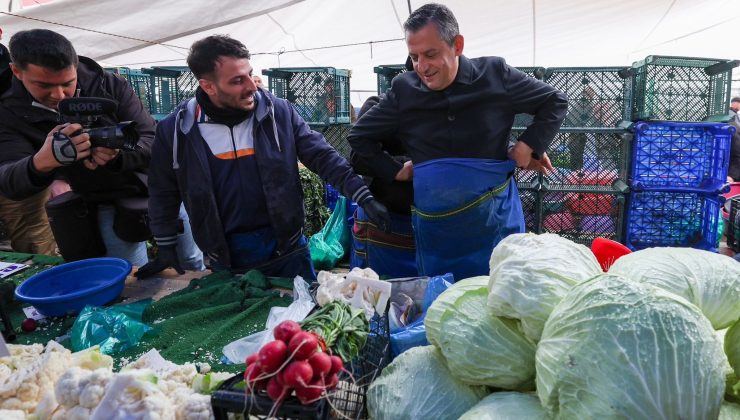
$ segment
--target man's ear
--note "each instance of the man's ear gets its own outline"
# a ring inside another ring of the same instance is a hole
[[[215,82],[208,79],[201,78],[198,81],[201,88],[207,95],[212,96],[216,94]]]
[[[455,55],[458,56],[462,55],[463,50],[464,46],[464,38],[463,36],[458,34],[454,39],[454,43]]]
[[[22,81],[22,70],[17,66],[13,63],[10,63],[9,65],[11,69],[13,74],[17,79]]]

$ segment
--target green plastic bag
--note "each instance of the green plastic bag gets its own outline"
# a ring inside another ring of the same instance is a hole
[[[107,307],[102,307],[87,305],[80,313],[74,323],[70,332],[73,352],[86,349],[99,344],[101,353],[112,355],[137,345],[146,333],[154,329],[150,326],[141,322],[143,310],[151,303],[151,299],[138,302],[126,305]]]
[[[351,235],[350,229],[347,223],[347,200],[344,196],[340,196],[336,203],[334,210],[331,216],[322,229],[311,237],[309,241],[309,246],[311,258],[315,269],[319,269],[328,270],[334,268],[342,258],[350,247]]]

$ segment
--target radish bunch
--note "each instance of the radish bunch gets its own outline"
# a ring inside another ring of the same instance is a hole
[[[298,323],[289,320],[282,322],[273,329],[275,340],[266,344],[257,352],[247,357],[246,362],[245,379],[247,391],[254,393],[264,389],[269,397],[278,404],[294,393],[304,406],[318,400],[325,395],[325,391],[334,389],[338,383],[338,374],[344,368],[342,359],[326,352],[326,347],[321,338],[312,332],[303,331]]]

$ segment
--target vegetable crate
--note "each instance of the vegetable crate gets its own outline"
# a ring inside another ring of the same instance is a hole
[[[689,192],[633,191],[630,198],[626,227],[626,245],[633,250],[659,246],[688,247],[716,251],[720,233],[718,232],[720,212],[723,199],[720,195]]]
[[[649,122],[639,122],[634,127],[634,144],[632,152],[630,186],[636,190],[691,190],[710,193],[720,192],[726,181],[729,162],[731,139],[736,129],[729,124],[713,123]]]
[[[516,114],[514,120],[513,127],[514,129],[523,130],[533,122],[533,116],[529,114]],[[543,80],[545,75],[546,69],[543,67],[515,67],[519,70],[523,72],[529,76],[535,78],[539,80]]]
[[[352,125],[348,124],[334,124],[332,125],[324,125],[312,126],[311,128],[321,133],[329,144],[341,155],[348,160],[350,159],[351,147],[347,141],[347,137],[351,129]]]
[[[726,228],[727,244],[733,251],[740,252],[740,196],[735,196],[730,199],[729,210],[729,217]]]
[[[303,67],[301,68],[276,68],[263,70],[263,74],[269,76],[269,90],[274,94],[291,102],[298,113],[308,124],[315,125],[350,124],[350,71],[338,69],[331,67]]]
[[[625,130],[612,129],[608,131],[580,130],[561,130],[556,136],[548,149],[548,155],[555,170],[550,174],[543,177],[543,183],[552,186],[577,186],[600,187],[607,192],[613,190],[612,185],[618,181],[627,182],[629,151],[632,135]]]
[[[633,63],[633,90],[632,121],[647,120],[698,121],[717,118],[727,114],[730,96],[732,69],[740,64],[739,60],[660,56],[649,56],[643,60]]]
[[[332,418],[365,419],[367,415],[365,398],[368,387],[390,361],[390,347],[387,310],[382,317],[376,314],[370,322],[370,334],[360,356],[345,366],[346,371],[351,372],[351,376],[346,372],[340,376],[339,386],[328,395],[331,403],[325,398],[308,405],[303,405],[294,397],[287,398],[277,410],[276,416],[270,419],[327,419]],[[267,419],[274,402],[262,390],[255,396],[247,395],[244,389],[243,373],[231,378],[223,383],[221,387],[212,394],[211,402],[216,420],[224,420],[229,418],[229,413],[239,413],[250,419]]]
[[[152,106],[152,97],[151,90],[150,75],[144,73],[139,70],[130,69],[125,67],[119,67],[115,68],[109,68],[107,70],[119,75],[126,79],[142,103],[145,109],[151,112]]]
[[[155,67],[153,68],[145,68],[141,71],[150,76],[150,91],[152,94],[152,100],[150,104],[149,111],[156,120],[160,120],[168,115],[183,100],[193,97],[198,86],[198,81],[188,67]]]
[[[584,186],[577,188],[545,189],[541,191],[541,210],[537,219],[538,229],[535,233],[554,233],[589,247],[596,237],[602,237],[621,242],[624,222],[625,194],[618,192],[605,192],[597,186],[593,187]]]
[[[378,95],[382,95],[391,87],[391,83],[394,78],[398,75],[407,71],[405,64],[397,64],[393,65],[383,65],[374,67],[374,71],[377,75],[377,89]]]
[[[560,68],[547,68],[544,80],[550,85],[566,94],[569,99],[567,114],[561,128],[578,128],[595,130],[615,128],[622,120],[630,120],[630,115],[632,94],[631,69],[627,67],[564,67]]]

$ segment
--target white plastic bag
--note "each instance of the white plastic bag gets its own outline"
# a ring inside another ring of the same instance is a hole
[[[311,297],[308,289],[308,285],[301,276],[296,276],[294,280],[294,301],[287,307],[275,307],[271,308],[266,325],[266,330],[236,340],[226,345],[223,349],[224,355],[233,363],[243,363],[248,356],[258,351],[261,347],[274,339],[272,329],[281,322],[287,320],[292,320],[298,322],[302,321],[314,307],[314,303]]]

